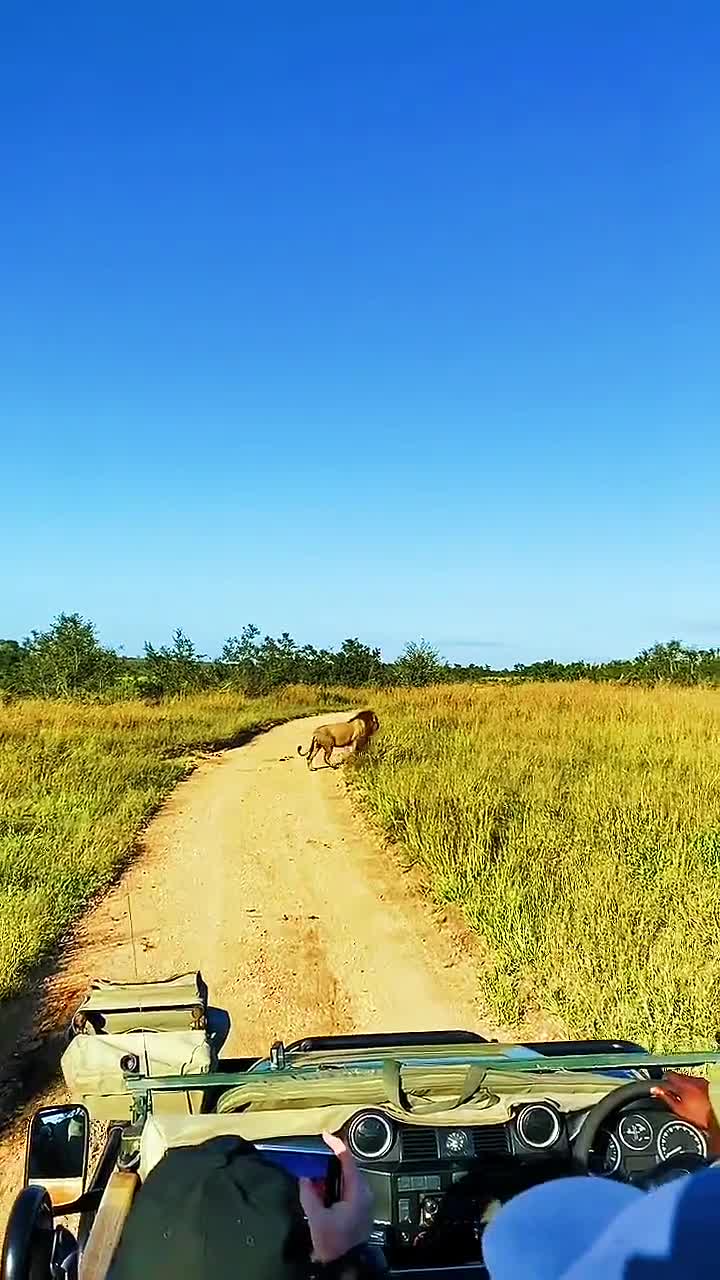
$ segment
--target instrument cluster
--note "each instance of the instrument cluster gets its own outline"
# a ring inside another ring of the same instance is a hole
[[[603,1132],[596,1157],[594,1172],[601,1173],[605,1176],[623,1176],[629,1178],[647,1172],[655,1165],[686,1156],[708,1158],[706,1135],[690,1123],[670,1116],[666,1111],[642,1111],[636,1108],[619,1116],[612,1126]]]

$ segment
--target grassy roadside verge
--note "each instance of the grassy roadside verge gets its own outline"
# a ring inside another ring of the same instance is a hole
[[[557,1018],[576,1034],[635,1038],[655,1048],[713,1047],[720,1019],[720,694],[714,690],[572,685],[446,687],[373,695],[383,728],[370,756],[347,775],[364,809],[388,838],[400,844],[423,870],[435,899],[457,904],[487,949],[486,994],[501,1023],[511,1023],[538,1009]]]
[[[294,688],[266,698],[248,700],[237,694],[217,693],[148,706],[138,702],[98,705],[24,700],[0,709],[0,1000],[17,993],[35,964],[56,944],[93,895],[107,887],[130,852],[144,824],[175,785],[192,767],[194,754],[203,747],[229,745],[244,732],[344,704],[341,696],[329,698],[321,690]]]

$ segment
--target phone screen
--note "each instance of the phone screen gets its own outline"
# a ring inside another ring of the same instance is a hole
[[[281,1146],[277,1141],[255,1142],[255,1146],[264,1159],[280,1166],[296,1179],[307,1178],[313,1182],[324,1199],[326,1205],[332,1204],[339,1198],[340,1188],[340,1165],[336,1156],[320,1141],[293,1145]]]

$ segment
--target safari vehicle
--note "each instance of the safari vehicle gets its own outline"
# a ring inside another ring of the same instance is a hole
[[[263,1057],[223,1058],[215,1050],[205,984],[198,972],[151,984],[96,983],[70,1025],[62,1065],[72,1102],[38,1110],[29,1124],[24,1185],[11,1211],[3,1247],[1,1280],[100,1279],[106,1276],[125,1225],[151,1171],[171,1148],[199,1144],[217,1135],[234,1135],[290,1153],[304,1151],[325,1128],[342,1134],[369,1179],[374,1195],[374,1240],[382,1246],[393,1274],[425,1277],[482,1276],[482,1233],[495,1207],[528,1186],[573,1172],[626,1180],[647,1188],[709,1162],[705,1133],[671,1114],[650,1092],[662,1069],[720,1060],[720,1054],[649,1055],[637,1044],[620,1041],[499,1044],[469,1030],[302,1038],[286,1045],[277,1041]],[[88,1152],[91,1119],[99,1128],[104,1141],[90,1177]],[[78,1222],[71,1230],[57,1220]]]

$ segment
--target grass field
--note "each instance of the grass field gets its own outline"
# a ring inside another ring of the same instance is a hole
[[[108,885],[131,849],[144,822],[191,765],[193,747],[232,740],[248,729],[323,709],[326,704],[318,689],[291,689],[272,697],[250,702],[238,695],[214,694],[149,706],[133,702],[101,706],[39,701],[18,702],[0,709],[0,1000],[18,991],[24,976],[56,941],[92,895]]]
[[[350,775],[363,804],[389,838],[402,843],[422,869],[437,900],[458,904],[488,950],[486,993],[499,1020],[509,1023],[538,1008],[577,1033],[630,1037],[658,1048],[714,1046],[720,1013],[720,692],[696,690],[638,690],[609,685],[447,686],[374,697],[383,730],[368,760]]]
[[[488,964],[482,978],[492,1010],[504,1024],[540,1009],[576,1033],[627,1036],[660,1048],[713,1045],[720,1012],[720,692],[588,685],[494,685],[332,696],[331,706],[375,704],[383,725],[369,758],[346,774],[371,818],[424,872],[429,889],[439,901],[457,903],[480,938]],[[25,701],[0,709],[0,998],[10,995],[92,896],[110,883],[147,818],[191,765],[194,747],[231,740],[252,726],[324,709],[318,690],[294,689],[257,702],[221,693],[149,707],[135,702],[102,707]]]

